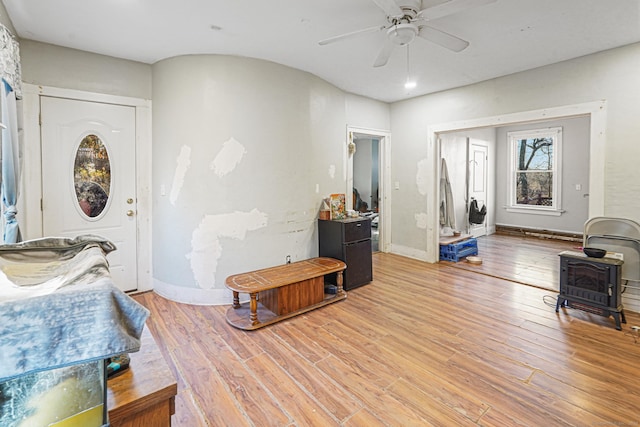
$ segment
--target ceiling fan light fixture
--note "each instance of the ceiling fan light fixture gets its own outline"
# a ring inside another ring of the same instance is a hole
[[[405,83],[404,87],[408,90],[413,89],[417,86],[417,84],[415,80],[410,80],[408,79]]]
[[[409,23],[402,23],[390,27],[387,31],[388,38],[395,44],[402,46],[409,44],[415,38],[419,31],[418,27],[416,25]]]
[[[406,48],[407,70],[407,75],[406,80],[404,86],[407,91],[409,91],[413,89],[417,86],[417,84],[416,80],[411,78],[410,60],[409,51],[409,45],[407,45]]]

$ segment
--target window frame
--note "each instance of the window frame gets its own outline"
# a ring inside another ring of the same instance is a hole
[[[509,178],[507,188],[508,194],[506,211],[511,212],[559,216],[564,212],[561,207],[562,171],[562,127],[545,128],[507,132],[507,137],[509,149],[508,163]],[[553,141],[553,159],[551,171],[553,177],[552,194],[552,202],[551,206],[517,204],[517,193],[518,153],[518,142],[524,139],[533,139],[536,138],[551,138]]]

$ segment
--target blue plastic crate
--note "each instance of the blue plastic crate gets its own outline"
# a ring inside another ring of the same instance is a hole
[[[463,241],[446,245],[440,245],[440,260],[458,262],[462,258],[472,255],[478,255],[477,238],[470,238]]]

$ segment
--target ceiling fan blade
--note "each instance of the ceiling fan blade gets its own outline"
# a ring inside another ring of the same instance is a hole
[[[425,20],[432,20],[463,11],[468,9],[486,5],[494,2],[497,0],[451,0],[432,7],[426,8],[418,13],[419,17]]]
[[[418,35],[422,38],[455,52],[459,52],[465,49],[469,45],[468,41],[462,39],[432,27],[424,26],[420,28]]]
[[[332,37],[319,41],[319,45],[325,45],[346,39],[360,35],[372,32],[383,30],[386,27],[383,25],[379,25],[377,26],[363,29]]]
[[[394,0],[372,0],[387,16],[396,17],[400,17],[404,14],[401,8],[396,4]]]
[[[375,60],[373,66],[376,67],[380,67],[386,65],[395,46],[394,43],[387,39]]]

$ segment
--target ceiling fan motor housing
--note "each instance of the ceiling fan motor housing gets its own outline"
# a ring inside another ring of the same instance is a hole
[[[422,3],[421,0],[398,0],[396,3],[405,14],[411,14],[414,19],[422,7]]]
[[[419,33],[419,27],[412,22],[417,18],[421,3],[421,0],[402,0],[397,3],[402,12],[402,15],[390,16],[386,19],[393,25],[387,29],[387,35],[390,41],[397,45],[404,46],[412,42]]]
[[[385,31],[386,39],[375,60],[373,66],[380,67],[386,65],[393,51],[395,46],[407,46],[417,37],[421,38],[454,52],[460,52],[469,46],[469,42],[449,33],[430,26],[428,22],[437,19],[477,7],[496,2],[498,0],[371,0],[379,9],[385,13],[387,24],[380,26],[375,26],[333,37],[319,42],[322,45],[367,33],[381,31]]]

